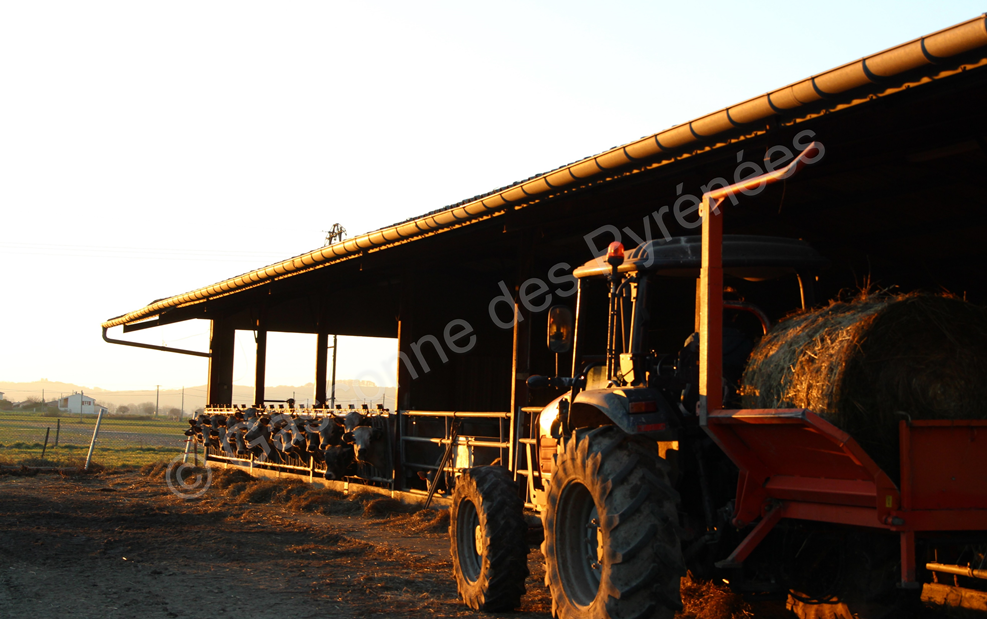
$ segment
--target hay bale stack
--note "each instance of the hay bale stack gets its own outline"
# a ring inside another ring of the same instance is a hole
[[[898,477],[898,422],[904,413],[914,419],[944,419],[987,418],[987,311],[954,297],[917,294],[903,295],[869,294],[847,302],[833,302],[826,308],[798,314],[777,324],[754,350],[744,375],[742,392],[744,408],[808,408],[847,432],[893,477]]]

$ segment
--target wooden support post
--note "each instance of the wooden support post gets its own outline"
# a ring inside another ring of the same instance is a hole
[[[218,318],[211,321],[210,336],[210,350],[206,405],[232,405],[233,393],[233,368],[235,341],[235,330],[222,319]]]
[[[258,320],[255,335],[256,347],[255,385],[254,390],[254,405],[260,409],[264,409],[266,370],[267,328]]]
[[[323,407],[327,406],[326,390],[328,371],[328,344],[329,334],[321,332],[317,336],[317,346],[316,369],[314,399],[317,404]]]
[[[397,396],[395,404],[395,410],[409,410],[412,406],[412,394],[413,368],[409,366],[412,362],[413,324],[414,282],[408,282],[401,290],[401,296],[397,328],[398,334],[397,339],[398,357],[396,370],[397,374]]]
[[[397,341],[398,355],[396,371],[397,388],[394,409],[391,419],[391,460],[393,464],[393,490],[405,490],[407,486],[403,474],[404,452],[404,420],[402,411],[412,408],[412,369],[400,354],[410,355],[412,339],[414,283],[409,281],[400,291],[399,312],[397,323]],[[436,479],[442,473],[436,472]]]

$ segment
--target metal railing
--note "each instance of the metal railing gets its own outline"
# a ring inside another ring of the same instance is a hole
[[[346,482],[385,486],[391,489],[424,495],[436,475],[442,475],[444,483],[436,483],[438,493],[448,495],[454,486],[455,477],[464,469],[474,465],[497,463],[508,467],[515,457],[514,448],[515,416],[509,412],[497,411],[490,412],[428,411],[413,410],[396,412],[355,409],[299,408],[269,406],[263,409],[254,409],[252,413],[262,415],[284,414],[303,419],[323,419],[330,416],[337,417],[354,411],[365,415],[363,422],[381,430],[394,464],[394,474],[389,476],[369,465],[360,463],[356,475],[345,478]],[[325,476],[326,466],[315,458],[302,459],[280,452],[281,462],[254,455],[231,454],[227,449],[211,447],[203,451],[206,461],[222,462],[248,469],[274,470],[315,479]],[[248,407],[216,406],[207,409],[205,414],[231,416],[237,412],[246,412]],[[440,469],[441,454],[452,444],[453,453],[447,464]],[[529,439],[520,439],[525,451],[530,451]],[[518,474],[529,478],[537,475],[526,470]],[[458,423],[459,435],[452,439],[453,429]],[[531,457],[526,455],[525,464],[530,470]]]

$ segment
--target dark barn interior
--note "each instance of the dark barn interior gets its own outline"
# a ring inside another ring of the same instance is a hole
[[[824,145],[824,156],[797,176],[725,208],[725,232],[804,238],[831,262],[818,278],[816,303],[868,286],[953,293],[981,305],[987,304],[985,233],[987,229],[987,65],[987,31],[982,17],[607,152],[417,218],[186,295],[170,298],[103,323],[104,330],[123,324],[125,331],[197,318],[212,320],[209,403],[231,403],[233,331],[258,331],[258,397],[263,401],[264,332],[275,331],[321,334],[320,351],[312,361],[325,402],[325,339],[328,334],[397,337],[402,360],[398,365],[398,410],[509,411],[548,400],[550,392],[529,396],[525,382],[528,374],[555,374],[556,358],[545,348],[545,312],[553,304],[575,305],[571,269],[593,258],[587,239],[603,249],[618,229],[628,249],[640,238],[661,236],[663,224],[671,236],[698,234],[695,200],[714,179],[749,175],[815,139]],[[659,296],[668,317],[656,340],[673,352],[692,331],[695,283],[671,279]],[[798,284],[736,282],[740,294],[751,294],[774,320],[798,306]],[[568,376],[571,359],[562,358],[558,372]],[[685,213],[682,226],[675,216],[677,199]],[[337,299],[372,300],[354,307]],[[517,304],[519,321],[511,325],[512,304]]]

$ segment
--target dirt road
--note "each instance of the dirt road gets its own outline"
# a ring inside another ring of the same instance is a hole
[[[451,571],[445,514],[428,510],[410,513],[394,500],[368,494],[345,497],[298,482],[251,480],[241,471],[217,471],[211,488],[197,499],[185,500],[170,491],[160,470],[147,474],[107,471],[91,475],[0,474],[0,618],[18,619],[207,617],[211,619],[397,617],[550,619],[552,606],[544,583],[544,566],[536,544],[530,549],[528,588],[519,613],[484,614],[472,611],[459,601]],[[750,606],[726,589],[685,582],[682,590],[688,608],[678,618],[728,619],[734,617],[782,618],[795,616],[776,604]]]
[[[73,617],[197,617],[249,619],[255,617],[490,617],[462,606],[452,580],[445,532],[410,531],[410,516],[375,519],[354,515],[320,515],[289,510],[285,505],[236,503],[216,489],[193,501],[180,500],[169,491],[162,478],[149,479],[132,472],[63,477],[58,475],[0,476],[0,617],[43,619]],[[538,571],[531,579],[524,613],[509,615],[518,619],[548,618],[550,610]]]

